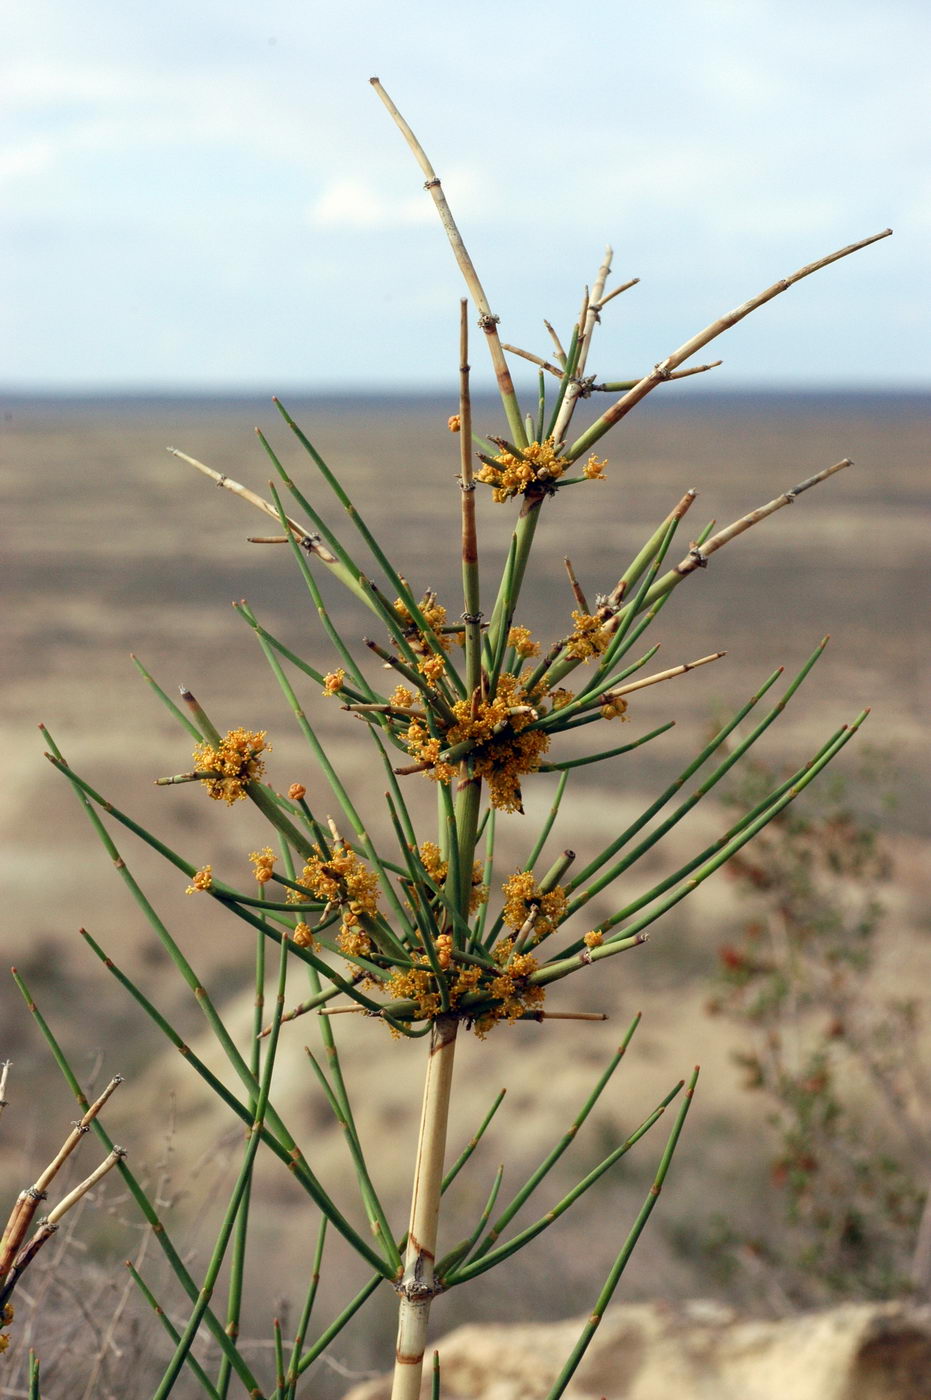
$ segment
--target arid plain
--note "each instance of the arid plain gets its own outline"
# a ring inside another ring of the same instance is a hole
[[[344,524],[267,399],[252,399],[5,399],[3,429],[4,559],[4,953],[20,967],[83,1075],[127,1075],[108,1121],[142,1175],[153,1177],[171,1139],[174,1212],[194,1251],[208,1247],[195,1222],[204,1202],[233,1178],[238,1138],[76,935],[84,925],[204,1051],[202,1020],[126,894],[63,780],[45,763],[37,722],[46,722],[71,763],[104,794],[196,860],[242,880],[246,853],[267,839],[251,812],[212,805],[198,787],[155,788],[151,780],[189,765],[189,744],[131,668],[134,651],[168,691],[187,684],[220,726],[268,729],[273,783],[322,785],[252,637],[229,603],[246,596],[262,622],[323,671],[333,660],[287,550],[245,543],[263,518],[164,451],[170,443],[262,493],[268,471],[252,429],[258,421],[337,529]],[[624,738],[676,719],[668,736],[602,769],[579,769],[551,845],[589,851],[677,773],[707,734],[712,713],[742,703],[777,664],[793,674],[825,632],[833,638],[822,661],[762,747],[767,761],[797,765],[842,722],[873,706],[862,740],[891,754],[899,800],[884,820],[895,864],[879,974],[889,984],[929,985],[928,657],[929,397],[918,395],[717,394],[692,385],[661,390],[606,440],[607,479],[565,492],[546,506],[520,620],[548,638],[565,634],[572,602],[561,560],[569,554],[589,597],[611,587],[634,550],[689,486],[701,493],[684,528],[685,543],[712,516],[723,525],[845,455],[856,464],[733,542],[678,590],[652,631],[665,666],[725,649],[725,659],[639,698]],[[773,1207],[760,1163],[762,1126],[730,1060],[733,1033],[704,1013],[718,946],[739,917],[732,889],[720,876],[657,925],[651,942],[562,994],[566,1004],[610,1012],[606,1025],[522,1025],[464,1047],[454,1141],[465,1141],[498,1087],[510,1085],[499,1136],[452,1208],[475,1213],[499,1159],[526,1165],[571,1121],[584,1090],[638,1008],[646,1015],[627,1064],[577,1158],[586,1169],[697,1060],[704,1065],[699,1100],[661,1207],[622,1295],[692,1297],[712,1291],[699,1256],[682,1243],[715,1212],[733,1210],[739,1223]],[[459,614],[457,451],[445,427],[454,399],[306,400],[285,399],[416,589],[431,587]],[[577,1222],[520,1257],[497,1286],[455,1296],[441,1327],[468,1317],[577,1314],[589,1304],[588,1270],[608,1267],[658,1151],[647,1139],[618,1180]],[[340,1027],[361,1120],[400,1230],[422,1056],[368,1023]],[[26,1183],[75,1110],[12,984],[2,991],[0,1057],[14,1059],[0,1160],[11,1193]],[[124,832],[116,841],[215,996],[243,1026],[249,1013],[252,941]],[[251,1297],[252,1325],[266,1333],[277,1299],[298,1295],[313,1225],[282,1171],[267,1167],[260,1182],[266,1217],[255,1233],[266,1279]],[[302,1046],[315,1032],[305,1019],[288,1029],[279,1096],[322,1176],[339,1182],[347,1167],[305,1066]],[[377,832],[384,830],[382,786],[358,724],[307,687],[301,693]],[[97,1266],[112,1269],[139,1245],[129,1208],[114,1199],[102,1223],[87,1212],[80,1230]],[[513,513],[481,500],[484,594],[491,594]],[[554,780],[526,784],[527,816],[508,819],[507,848],[515,867]],[[653,879],[724,821],[713,810],[649,860]],[[360,638],[372,624],[329,587],[335,616]],[[361,1332],[339,1354],[350,1370],[374,1364]],[[339,1255],[345,1278],[327,1291],[326,1306],[348,1295],[358,1271]],[[490,402],[476,412],[480,431],[499,430]],[[855,776],[858,757],[848,747],[840,763]],[[866,783],[857,800],[869,807],[877,796]]]

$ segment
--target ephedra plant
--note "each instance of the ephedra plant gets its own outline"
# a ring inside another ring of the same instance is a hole
[[[590,602],[569,565],[574,607],[538,640],[520,620],[537,523],[570,488],[608,492],[600,442],[649,392],[712,367],[685,363],[722,332],[808,275],[886,235],[888,230],[811,263],[693,336],[641,377],[624,383],[601,382],[587,370],[595,331],[610,301],[633,282],[608,290],[612,254],[608,250],[567,337],[554,337],[550,360],[502,343],[494,314],[428,158],[376,78],[373,85],[416,157],[466,283],[459,330],[459,391],[449,463],[435,489],[459,498],[453,530],[462,558],[462,607],[413,579],[369,529],[359,503],[280,402],[281,417],[335,507],[336,527],[260,432],[275,478],[267,499],[174,448],[175,454],[273,520],[273,539],[289,549],[323,629],[323,664],[312,664],[271,633],[245,602],[238,604],[322,776],[319,792],[266,774],[269,735],[209,716],[188,689],[178,704],[136,663],[187,736],[187,769],[157,779],[162,785],[201,784],[205,801],[254,803],[268,823],[268,845],[251,853],[251,879],[237,885],[159,840],[71,768],[47,732],[50,760],[74,789],[122,879],[202,1010],[240,1085],[233,1091],[189,1048],[147,994],[86,934],[90,947],[246,1131],[242,1161],[206,1271],[195,1276],[128,1160],[115,1151],[97,1113],[86,1114],[158,1240],[188,1305],[177,1327],[178,1298],[157,1297],[140,1273],[137,1284],[166,1329],[167,1364],[153,1397],[163,1400],[179,1381],[212,1398],[238,1393],[287,1400],[301,1393],[313,1364],[378,1287],[398,1294],[395,1400],[419,1395],[432,1300],[505,1263],[565,1212],[672,1107],[674,1120],[645,1201],[600,1292],[593,1283],[590,1320],[550,1393],[563,1393],[658,1197],[690,1103],[698,1072],[674,1087],[638,1128],[534,1223],[514,1231],[511,1223],[569,1145],[617,1067],[637,1022],[588,1095],[574,1124],[503,1207],[500,1170],[478,1222],[440,1229],[442,1193],[467,1162],[501,1100],[498,1096],[457,1161],[445,1160],[457,1036],[469,1031],[487,1041],[486,1055],[523,1020],[542,1022],[549,1034],[573,1035],[572,1020],[603,1019],[559,996],[570,977],[589,989],[602,963],[645,942],[652,924],[704,882],[793,801],[853,737],[866,715],[839,726],[800,769],[773,784],[710,843],[634,898],[622,878],[716,787],[778,717],[824,651],[822,641],[787,685],[775,669],[633,822],[619,829],[608,820],[604,848],[579,870],[560,808],[575,767],[636,762],[636,749],[660,739],[668,723],[624,739],[627,705],[644,713],[652,685],[672,683],[724,654],[685,658],[656,671],[646,634],[676,590],[725,545],[850,464],[836,461],[720,530],[705,525],[683,546],[676,537],[697,493],[687,490]],[[307,1276],[326,1265],[328,1232],[337,1231],[371,1270],[370,1282],[334,1317],[318,1318],[312,1281],[290,1340],[274,1334],[274,1364],[260,1375],[240,1345],[250,1190],[257,1152],[275,1155],[306,1195]],[[139,837],[187,879],[193,898],[215,900],[255,936],[257,990],[273,983],[269,1023],[258,1013],[246,1046],[238,1045],[188,958],[136,881],[111,833],[122,827]],[[402,1037],[425,1064],[425,1080],[409,1219],[389,1220],[336,1051],[337,1013],[349,1013],[346,1034]],[[313,1151],[289,1130],[275,1104],[275,1066],[281,1052],[293,1053],[288,1023],[309,1013],[321,1043],[307,1091],[323,1096],[341,1129],[358,1185],[358,1211],[349,1218],[315,1170]],[[317,702],[345,709],[347,721],[372,744],[371,780],[357,793],[342,781],[306,710]],[[473,423],[468,360],[468,299],[492,359],[504,422]],[[503,821],[522,824],[522,794],[531,783],[544,786],[550,803],[542,825],[519,836],[525,853],[518,869],[502,869],[495,843]],[[500,579],[493,598],[480,591],[479,524],[486,511],[512,512],[515,526],[503,558],[484,560],[482,576]],[[361,650],[333,624],[318,582],[327,571],[349,592],[368,628]],[[514,390],[507,353],[534,362],[540,388],[528,413]],[[610,406],[584,431],[572,430],[577,403],[597,391],[610,394]],[[437,821],[417,830],[410,792],[424,783],[435,789]],[[87,1108],[82,1088],[20,978],[20,985],[79,1101]],[[561,751],[562,735],[588,726],[594,742],[585,757]],[[7,1251],[6,1297],[21,1275],[27,1247]],[[374,804],[385,802],[393,840],[373,840]],[[608,893],[618,906],[609,917],[592,920],[588,906]],[[215,1365],[193,1343],[213,1338]]]

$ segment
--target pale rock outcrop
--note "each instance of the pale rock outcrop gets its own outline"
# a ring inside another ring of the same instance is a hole
[[[776,1321],[743,1320],[731,1309],[715,1303],[696,1302],[675,1307],[652,1303],[615,1306],[608,1311],[565,1394],[568,1400],[761,1400],[931,1400],[931,1307],[891,1303],[852,1303]],[[466,1325],[439,1339],[443,1400],[543,1400],[579,1335],[582,1319],[549,1325]],[[355,1386],[346,1400],[388,1400],[390,1377]],[[422,1396],[430,1396],[428,1366]]]

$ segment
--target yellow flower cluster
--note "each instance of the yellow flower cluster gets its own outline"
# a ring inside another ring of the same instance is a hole
[[[416,697],[410,689],[402,685],[398,685],[388,698],[388,704],[393,707],[403,709],[407,709],[413,706]]]
[[[626,699],[621,696],[609,698],[601,707],[600,710],[601,717],[608,720],[615,718],[619,718],[625,722],[629,717],[627,714],[628,705]]]
[[[406,733],[408,753],[417,760],[429,765],[428,775],[436,781],[449,783],[456,772],[453,765],[439,759],[442,749],[467,741],[475,745],[471,755],[476,776],[488,781],[490,804],[499,810],[521,811],[520,776],[536,770],[549,746],[549,736],[541,730],[526,730],[538,713],[514,675],[502,673],[494,700],[479,702],[474,712],[471,700],[459,700],[452,706],[456,722],[449,727],[442,741],[430,735],[424,723],[418,719],[412,721]]]
[[[208,864],[197,871],[192,878],[192,884],[187,887],[185,893],[190,894],[209,891],[212,887],[212,866]]]
[[[249,853],[249,861],[253,864],[255,880],[263,885],[269,882],[273,877],[274,871],[273,869],[276,857],[271,847],[266,846],[262,851]]]
[[[448,636],[444,635],[441,629],[446,625],[447,611],[444,606],[436,602],[435,594],[427,593],[420,602],[420,613],[427,625],[436,635],[436,639],[443,650],[448,650],[450,643]],[[420,655],[432,655],[431,649],[419,626],[415,621],[406,604],[400,598],[395,600],[393,608],[404,628],[405,636],[413,651]]]
[[[611,639],[603,630],[603,621],[596,615],[591,615],[579,610],[572,610],[572,617],[575,624],[575,628],[566,645],[566,656],[576,660],[586,660],[603,652]]]
[[[587,932],[583,937],[583,941],[588,948],[594,948],[602,945],[604,941],[604,934],[598,929]]]
[[[385,984],[385,989],[392,1000],[409,1000],[415,1003],[417,1016],[431,1020],[440,1013],[442,1004],[435,978],[425,954],[423,954],[417,967],[396,969]],[[393,1036],[397,1037],[400,1033],[391,1028]]]
[[[533,638],[529,628],[514,625],[510,629],[508,635],[508,646],[513,648],[519,657],[526,659],[540,655],[540,646]]]
[[[290,799],[297,802],[301,801],[306,795],[306,788],[303,784],[295,782],[290,785],[287,794]]]
[[[504,901],[503,921],[509,927],[518,932],[532,912],[536,913],[530,940],[531,944],[555,930],[565,916],[568,903],[567,896],[562,886],[558,885],[546,893],[541,893],[531,871],[518,871],[503,884]]]
[[[228,732],[216,749],[204,741],[195,745],[193,760],[198,770],[209,772],[211,776],[202,779],[202,784],[214,800],[221,800],[230,805],[245,796],[246,785],[261,778],[264,772],[264,762],[259,755],[271,748],[266,742],[266,731],[255,732],[239,728]]]
[[[538,966],[536,959],[528,953],[513,954],[513,939],[508,938],[498,942],[492,952],[492,957],[502,970],[483,983],[481,990],[486,991],[497,1003],[475,1020],[474,1029],[479,1038],[484,1038],[488,1031],[499,1022],[511,1023],[527,1012],[541,1007],[545,997],[545,988],[530,984],[527,979]]]
[[[445,662],[441,656],[431,652],[418,663],[418,670],[430,683],[435,685],[446,669]],[[448,641],[444,638],[440,640],[444,646],[448,646]]]
[[[322,693],[327,696],[331,696],[337,694],[341,689],[345,680],[345,671],[342,667],[335,671],[325,674],[323,678],[324,684]]]
[[[530,954],[513,955],[513,939],[504,939],[497,944],[492,954],[496,967],[495,971],[471,964],[460,964],[447,982],[447,996],[449,1011],[470,1020],[480,1039],[499,1021],[512,1022],[528,1011],[542,1006],[546,988],[531,985],[527,980],[538,964]],[[425,954],[421,954],[414,968],[397,968],[384,987],[391,999],[412,1001],[415,1005],[415,1018],[435,1019],[443,1007],[437,980]],[[452,938],[442,934],[437,941],[437,961],[444,970],[452,967]],[[465,994],[477,994],[492,1003],[473,1018],[461,1007]]]
[[[448,862],[443,860],[438,845],[430,841],[424,841],[419,848],[420,860],[427,872],[438,886],[444,884],[448,872]],[[487,901],[488,889],[482,882],[482,865],[477,861],[473,863],[470,900],[468,913],[473,913]]]
[[[538,494],[545,491],[551,491],[556,481],[565,471],[567,464],[556,455],[554,439],[548,438],[542,443],[534,442],[520,449],[520,458],[505,450],[495,457],[496,467],[486,462],[475,475],[475,479],[493,487],[493,498],[496,503],[501,503],[518,494]]]
[[[457,414],[449,416],[447,424],[449,431],[453,433],[459,433],[461,430],[461,416]]]
[[[14,1309],[12,1305],[7,1302],[0,1311],[0,1326],[6,1327],[14,1319]],[[0,1333],[0,1354],[6,1351],[10,1343],[10,1339],[7,1335]]]
[[[494,464],[486,461],[476,475],[476,480],[493,486],[493,500],[498,504],[518,494],[539,494],[553,491],[556,482],[570,464],[558,456],[553,438],[549,438],[542,442],[533,442],[520,449],[520,457],[505,450],[494,458]],[[582,469],[583,476],[588,479],[603,479],[607,461],[591,454]]]
[[[320,947],[310,928],[306,922],[301,921],[296,924],[292,934],[292,938],[294,943],[301,947],[315,951]]]
[[[336,940],[343,953],[365,957],[371,950],[370,938],[360,925],[361,918],[377,913],[378,893],[378,876],[364,864],[359,857],[345,841],[338,841],[329,860],[314,856],[306,863],[297,883],[326,905],[339,904],[341,911],[341,928]],[[291,891],[288,897],[300,900],[301,896]]]

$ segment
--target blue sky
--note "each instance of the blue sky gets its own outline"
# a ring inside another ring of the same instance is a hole
[[[318,4],[318,0],[160,0],[158,7],[115,0],[8,0],[0,62],[2,239],[6,287],[0,385],[59,389],[272,389],[436,388],[455,379],[459,278],[416,166],[366,80],[376,72],[421,138],[437,169],[508,339],[547,353],[543,316],[566,328],[609,240],[618,281],[639,275],[642,284],[613,303],[590,367],[608,378],[636,376],[718,315],[814,258],[891,225],[895,236],[803,282],[721,340],[718,386],[780,385],[915,387],[931,380],[928,255],[931,238],[930,7],[922,0],[667,0],[662,5],[585,7],[546,0]]]

